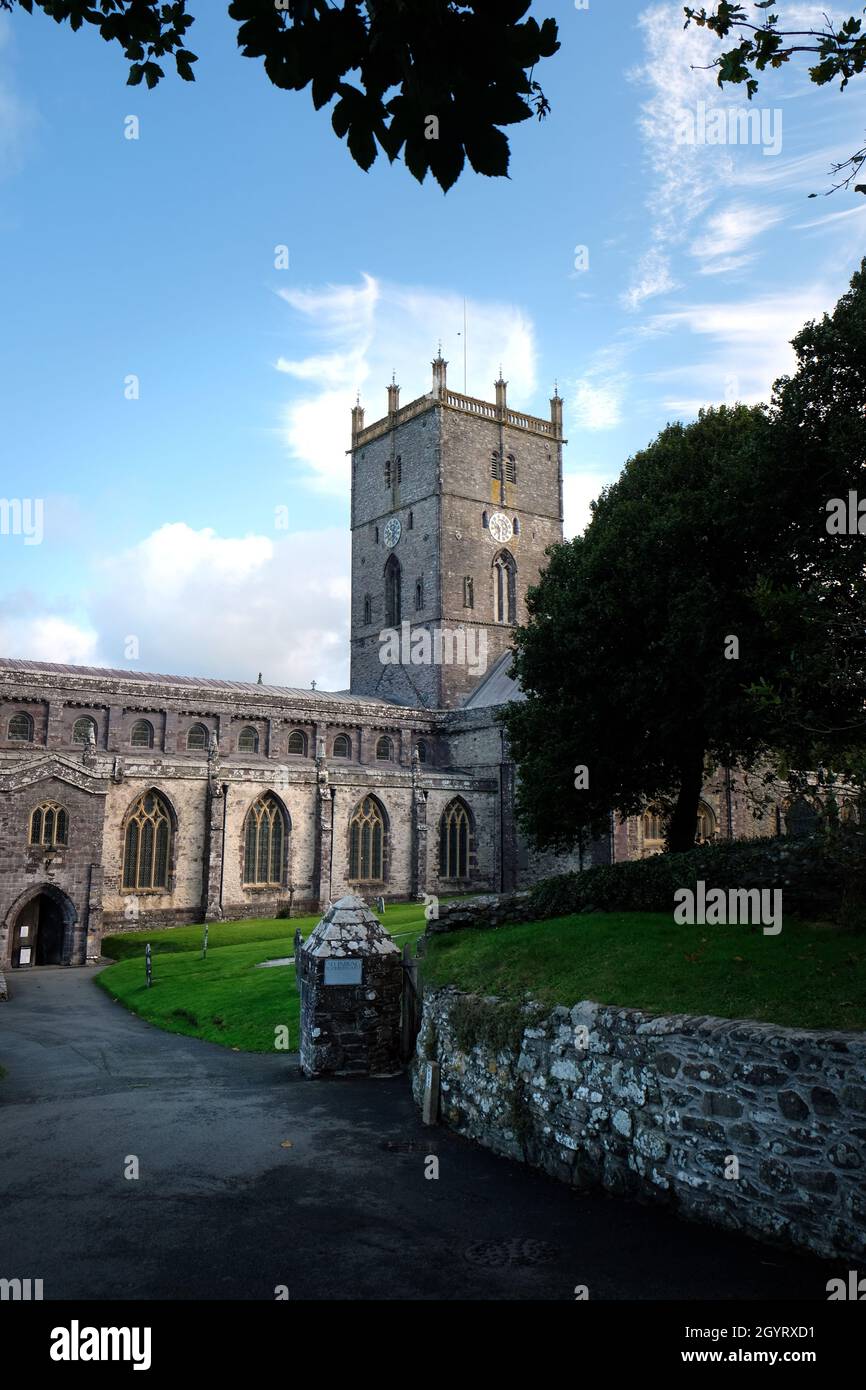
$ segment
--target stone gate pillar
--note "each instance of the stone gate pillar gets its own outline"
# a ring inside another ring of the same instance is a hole
[[[309,1076],[359,1074],[386,1076],[400,1072],[400,1033],[403,978],[400,949],[361,898],[347,895],[331,906],[296,954],[296,969],[301,1001],[300,1054],[302,1070]]]

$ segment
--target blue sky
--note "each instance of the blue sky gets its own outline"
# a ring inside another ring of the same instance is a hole
[[[430,360],[441,336],[452,385],[463,389],[462,303],[469,301],[468,392],[489,398],[501,360],[515,406],[546,415],[554,377],[566,401],[566,530],[581,530],[590,500],[669,419],[690,418],[703,403],[766,398],[772,379],[790,366],[789,338],[805,320],[833,306],[866,248],[866,198],[848,192],[808,201],[829,184],[828,167],[860,144],[866,122],[866,78],[845,92],[815,90],[801,68],[767,79],[756,105],[766,109],[764,144],[682,144],[683,112],[744,107],[743,94],[692,68],[713,56],[713,40],[693,28],[684,34],[679,3],[535,3],[533,12],[559,19],[563,49],[539,74],[553,109],[549,120],[513,128],[510,181],[465,175],[448,195],[380,159],[370,174],[359,172],[307,95],[273,90],[257,63],[240,57],[222,0],[192,0],[196,84],[168,76],[154,92],[127,88],[124,57],[90,31],[74,34],[39,15],[0,16],[0,497],[45,499],[43,543],[0,535],[0,650],[7,655],[222,676],[339,687],[347,682],[348,518],[348,410],[359,389],[370,421],[385,413],[385,386],[394,368],[406,401],[429,388]],[[778,13],[798,24],[824,7],[779,0]],[[275,269],[275,246],[289,246],[289,269]],[[128,115],[139,117],[140,139],[123,138]],[[140,378],[140,399],[124,398],[129,375]],[[589,269],[576,269],[576,247],[587,247]]]

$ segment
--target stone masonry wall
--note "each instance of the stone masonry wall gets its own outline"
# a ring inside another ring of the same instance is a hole
[[[526,1162],[575,1187],[601,1187],[615,1194],[664,1202],[685,1217],[829,1257],[866,1258],[866,1037],[860,1034],[794,1030],[759,1023],[684,1016],[652,1017],[635,1010],[583,1003],[549,1012],[440,990],[426,996],[412,1084],[420,1104],[426,1060],[437,1060],[441,1072],[441,1122],[496,1152]]]

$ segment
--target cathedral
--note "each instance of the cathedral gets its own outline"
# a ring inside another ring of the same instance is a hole
[[[562,540],[563,401],[556,392],[546,420],[510,408],[503,379],[490,403],[451,390],[440,352],[428,393],[401,407],[397,384],[387,387],[387,414],[367,425],[359,403],[351,419],[351,689],[334,692],[7,659],[0,661],[0,969],[94,962],[104,931],[314,912],[349,891],[394,900],[526,887],[546,873],[581,867],[581,856],[541,856],[522,841],[515,818],[515,771],[496,709],[521,695],[510,675],[511,630],[526,619],[525,592],[537,579],[548,547]],[[777,824],[755,825],[744,779],[725,770],[703,792],[699,833],[703,838],[775,832]],[[662,848],[662,820],[654,811],[619,825],[583,856],[583,864],[643,856]]]

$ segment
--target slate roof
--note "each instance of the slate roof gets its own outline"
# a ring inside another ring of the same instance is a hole
[[[465,709],[481,709],[500,705],[513,701],[524,701],[526,697],[511,674],[512,660],[512,652],[506,652],[495,664],[463,704]]]
[[[244,696],[254,694],[308,701],[312,700],[341,701],[374,705],[394,704],[386,698],[354,695],[347,691],[334,692],[211,678],[150,673],[127,669],[118,669],[7,658],[0,658],[0,675],[5,672],[27,675],[57,675],[77,678],[88,677],[146,684],[158,684],[195,689],[207,689],[230,695],[235,694]]]

